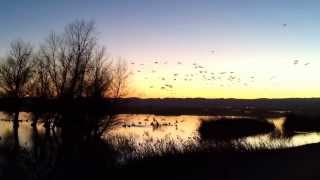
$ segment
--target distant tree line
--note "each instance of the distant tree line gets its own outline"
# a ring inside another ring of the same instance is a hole
[[[103,98],[108,97],[115,98],[119,98],[127,95],[127,82],[129,75],[127,63],[124,59],[119,58],[115,61],[106,55],[106,51],[105,47],[99,45],[96,29],[93,22],[79,21],[76,21],[66,26],[64,32],[60,33],[52,32],[38,48],[34,48],[31,44],[20,40],[12,41],[7,55],[0,60],[0,96],[5,97],[19,98],[26,97],[57,98],[66,98],[70,99],[83,98]]]

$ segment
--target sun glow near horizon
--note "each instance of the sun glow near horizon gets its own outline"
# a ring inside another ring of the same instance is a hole
[[[246,99],[263,98],[290,98],[299,97],[304,98],[320,96],[320,76],[318,76],[318,68],[320,65],[315,58],[313,59],[309,58],[306,60],[293,57],[281,58],[272,60],[271,57],[260,58],[261,60],[243,60],[238,59],[232,60],[225,58],[217,52],[213,55],[208,52],[209,56],[198,60],[177,60],[171,61],[167,59],[151,59],[148,61],[129,61],[130,69],[132,73],[130,84],[135,93],[132,95],[144,98],[163,98],[167,97],[184,98],[193,98],[197,97],[208,98],[242,98]],[[294,64],[294,60],[299,60],[298,64]],[[202,68],[195,68],[195,65],[204,67]]]

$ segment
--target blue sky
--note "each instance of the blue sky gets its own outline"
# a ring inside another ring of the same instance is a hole
[[[77,19],[95,20],[101,44],[104,44],[113,56],[121,56],[131,61],[146,64],[147,68],[159,68],[159,74],[149,81],[156,82],[160,76],[171,73],[170,68],[166,67],[153,67],[151,62],[156,59],[167,61],[173,65],[177,61],[182,61],[186,64],[190,64],[195,61],[206,66],[213,71],[237,71],[243,78],[252,74],[262,78],[249,88],[238,85],[226,85],[228,82],[220,82],[216,85],[207,87],[204,82],[197,81],[198,88],[193,90],[193,94],[185,90],[192,85],[179,82],[174,93],[150,89],[146,91],[149,86],[144,78],[151,75],[146,72],[133,75],[133,81],[138,95],[149,97],[166,96],[204,96],[243,97],[252,97],[317,96],[320,91],[320,78],[315,77],[318,68],[320,55],[320,23],[316,21],[320,18],[320,1],[285,0],[281,1],[273,0],[236,0],[232,1],[228,0],[219,1],[163,0],[136,1],[130,0],[105,1],[91,0],[47,1],[33,0],[9,1],[3,0],[0,7],[0,52],[5,53],[10,41],[19,38],[29,41],[36,46],[47,36],[50,31],[62,31],[65,25]],[[311,66],[306,70],[304,66],[291,69],[291,63],[295,58],[305,62],[310,62]],[[279,82],[267,82],[267,76],[278,75]],[[180,69],[183,74],[192,71],[189,66]],[[209,53],[213,48],[216,52],[214,56]],[[140,67],[131,67],[133,72]],[[159,81],[155,86],[161,86]],[[211,93],[213,88],[217,93]],[[301,86],[296,86],[298,81]],[[282,24],[287,24],[286,28]]]
[[[129,0],[107,1],[95,0],[41,1],[19,0],[7,1],[3,0],[1,4],[0,11],[0,19],[2,25],[0,38],[1,42],[10,40],[14,38],[25,37],[32,40],[41,39],[51,30],[61,30],[68,23],[76,19],[95,20],[99,31],[113,42],[113,39],[120,38],[131,39],[130,36],[135,36],[140,37],[144,35],[148,38],[151,36],[162,36],[166,35],[173,36],[179,40],[203,38],[207,35],[215,36],[215,33],[220,34],[224,32],[230,34],[249,36],[257,40],[261,39],[265,33],[275,38],[283,36],[276,32],[279,25],[285,23],[299,31],[295,31],[292,35],[301,35],[309,40],[313,40],[316,36],[311,32],[317,32],[319,28],[317,21],[317,17],[319,17],[320,2],[315,0],[313,1],[300,1],[296,0],[278,1],[274,0],[266,1],[262,0],[224,1],[194,1],[186,0],[138,1]]]

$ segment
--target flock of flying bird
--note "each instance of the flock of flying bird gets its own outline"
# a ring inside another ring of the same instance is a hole
[[[224,87],[226,82],[232,83],[236,83],[240,85],[247,86],[256,80],[256,76],[252,75],[244,78],[239,76],[239,74],[233,71],[229,71],[213,72],[209,70],[209,69],[198,63],[194,62],[192,65],[193,72],[185,73],[181,73],[175,72],[169,75],[169,74],[165,77],[158,77],[163,83],[158,88],[162,90],[169,90],[169,91],[174,89],[174,83],[179,80],[182,80],[186,82],[190,82],[196,79],[199,80],[199,77],[203,81],[207,82],[207,85],[214,81],[222,87]],[[153,69],[159,69],[161,65],[167,65],[169,61],[160,61],[156,60],[150,63],[154,64]],[[295,66],[307,66],[311,63],[295,59],[292,63]],[[145,65],[144,63],[138,64],[134,62],[130,62],[132,66],[138,66],[136,73],[141,73],[144,71],[143,68]],[[144,79],[147,80],[153,75],[154,75],[158,72],[155,70],[151,70],[151,74],[143,73],[145,75]],[[180,61],[177,61],[175,65],[180,66],[186,65]],[[278,77],[274,75],[269,77],[269,80],[273,80]],[[151,85],[148,87],[152,89],[157,87],[155,86],[156,85],[151,84]],[[216,50],[211,50],[210,53],[215,54]],[[287,24],[283,24],[282,27],[287,27]]]
[[[241,78],[237,72],[231,71],[212,72],[201,64],[194,62],[196,63],[192,63],[192,67],[193,71],[188,73],[181,73],[175,72],[164,77],[164,76],[160,77],[156,75],[157,71],[153,70],[149,71],[150,74],[146,73],[143,73],[145,80],[151,79],[152,75],[156,76],[158,79],[164,83],[158,87],[162,90],[172,90],[174,87],[174,82],[181,80],[185,82],[190,82],[196,79],[204,81],[208,84],[211,82],[215,82],[221,86],[219,87],[224,87],[226,84],[222,82],[236,83],[244,86],[248,86],[256,80],[256,76],[252,75],[244,78]],[[167,65],[168,61],[161,62],[159,61],[153,61],[154,69],[159,69],[163,65]],[[311,63],[298,60],[293,60],[292,64],[295,66],[301,65],[302,66],[307,66]],[[138,74],[144,72],[143,67],[146,64],[137,64],[139,68],[136,72]],[[176,66],[181,66],[186,65],[180,61],[176,62]],[[274,80],[277,76],[274,75],[269,77],[269,80]],[[152,83],[148,88],[157,88]],[[131,65],[136,65],[136,62],[131,62]]]

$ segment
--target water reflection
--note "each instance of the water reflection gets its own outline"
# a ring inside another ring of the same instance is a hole
[[[199,132],[195,131],[200,123],[198,116],[168,116],[146,115],[134,115],[124,114],[117,117],[121,124],[115,127],[109,132],[105,136],[127,136],[135,137],[137,142],[143,142],[150,139],[159,140],[168,138],[173,139],[181,138],[183,139],[187,139],[191,137],[197,137]],[[158,126],[154,125],[155,121],[159,124]]]
[[[34,134],[30,119],[31,119],[32,115],[31,113],[24,112],[20,112],[18,117],[19,121],[18,135],[18,141],[20,145],[24,148],[29,149],[31,149],[33,145],[33,136]],[[13,144],[14,139],[13,138],[13,126],[11,114],[0,112],[0,135],[1,139],[0,144],[4,144],[4,140],[6,137],[6,143],[8,143]],[[41,124],[37,124],[37,131],[41,136],[45,132],[44,128]]]
[[[188,115],[172,116],[164,116],[148,114],[122,114],[116,116],[117,124],[112,129],[104,130],[103,138],[107,141],[114,137],[120,137],[130,139],[134,143],[136,148],[141,147],[145,144],[152,145],[162,143],[167,143],[174,144],[178,147],[182,144],[190,143],[199,144],[200,139],[198,131],[197,131],[202,121],[215,120],[220,118],[223,116],[192,116]],[[272,118],[266,119],[275,125],[275,131],[270,133],[246,137],[230,141],[237,146],[243,146],[256,149],[263,148],[281,148],[297,146],[320,142],[320,133],[315,132],[303,133],[297,133],[290,137],[286,137],[284,132],[283,125],[285,120],[284,116],[279,118]],[[19,114],[19,141],[21,146],[29,150],[34,144],[35,135],[34,128],[32,128],[32,118],[35,116],[31,113],[21,112]],[[0,144],[4,142],[2,137],[9,137],[13,132],[13,126],[10,120],[10,115],[0,111],[0,138],[1,136]],[[46,135],[45,120],[43,121],[40,117],[36,127],[38,136]],[[225,118],[241,118],[238,116],[225,116]],[[58,133],[59,131],[59,127],[53,127]]]
[[[130,114],[123,114],[118,116],[118,118],[122,123],[106,134],[106,138],[109,136],[120,136],[134,139],[137,144],[149,144],[168,141],[176,143],[177,146],[182,143],[193,143],[198,144],[200,140],[198,131],[201,121],[216,120],[223,117],[228,119],[247,118],[242,116],[192,116],[188,115],[174,116],[164,116],[145,114],[134,115]],[[281,117],[277,118],[268,118],[267,121],[271,122],[276,126],[273,132],[266,134],[250,136],[233,140],[229,143],[232,143],[236,146],[240,146],[248,148],[248,149],[253,148],[255,149],[264,148],[272,149],[279,148],[291,147],[320,142],[320,134],[316,132],[305,133],[301,134],[296,134],[291,137],[285,136],[283,125],[286,117]],[[153,124],[151,124],[155,121],[159,123],[159,127],[155,128]]]

